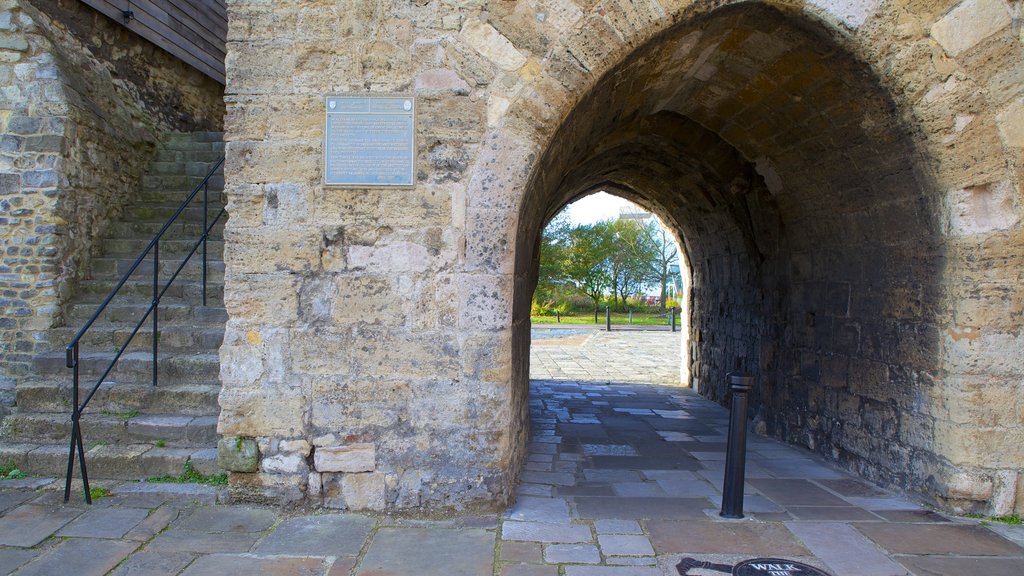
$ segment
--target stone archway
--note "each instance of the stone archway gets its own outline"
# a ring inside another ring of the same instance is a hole
[[[310,498],[347,508],[400,508],[501,500],[510,494],[526,443],[527,326],[537,233],[549,212],[589,187],[610,183],[633,189],[681,233],[694,275],[692,374],[702,394],[721,400],[723,374],[737,367],[759,375],[758,412],[767,432],[817,450],[874,480],[922,492],[949,506],[1003,513],[1013,510],[1023,458],[1020,401],[1022,227],[1018,215],[1024,130],[1019,31],[1000,0],[959,1],[583,2],[365,3],[343,14],[333,2],[303,6],[303,18],[278,20],[266,5],[232,5],[229,17],[240,34],[228,42],[226,304],[230,315],[222,353],[220,434],[255,438],[264,451],[260,472],[232,478],[239,494]],[[321,182],[322,94],[341,91],[416,93],[420,169],[415,187],[403,191],[325,189]],[[325,460],[336,454],[354,454],[356,467]]]

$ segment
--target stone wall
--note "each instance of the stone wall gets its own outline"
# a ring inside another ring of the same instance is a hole
[[[517,474],[526,435],[529,304],[536,277],[538,236],[543,223],[570,199],[610,187],[659,214],[682,238],[692,275],[690,374],[701,393],[724,401],[725,374],[738,369],[757,375],[755,413],[763,431],[811,448],[872,479],[926,495],[951,508],[1006,513],[1024,504],[1022,393],[1020,169],[1024,80],[1018,5],[1000,0],[751,2],[541,0],[498,2],[440,0],[274,3],[240,0],[229,6],[226,174],[231,218],[226,233],[228,330],[222,354],[221,434],[255,439],[264,453],[259,471],[233,474],[235,493],[249,498],[304,498],[346,508],[401,508],[504,501]],[[413,189],[343,189],[322,187],[323,96],[345,92],[416,94],[419,180]]]
[[[220,128],[223,112],[218,85],[78,2],[6,0],[0,3],[0,84],[4,85],[0,117],[0,244],[4,250],[0,274],[0,379],[3,407],[13,403],[13,388],[17,380],[28,375],[33,353],[47,346],[45,330],[60,321],[60,306],[74,289],[75,281],[87,274],[93,243],[138,187],[142,170],[164,131]]]

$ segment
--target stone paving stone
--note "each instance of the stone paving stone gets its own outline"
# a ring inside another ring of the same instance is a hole
[[[588,544],[552,544],[544,547],[544,561],[552,564],[563,563],[588,564],[596,564],[601,562],[601,556],[596,546]]]
[[[542,549],[540,543],[530,542],[515,542],[503,541],[501,545],[500,558],[502,561],[513,562],[538,563],[542,563]]]
[[[845,479],[846,475],[825,465],[810,459],[781,459],[775,460],[767,459],[758,461],[759,465],[769,472],[781,478],[828,479]]]
[[[126,533],[137,525],[149,515],[149,511],[144,509],[130,508],[101,508],[87,511],[57,532],[56,536],[114,539],[122,538]]]
[[[654,551],[649,541],[645,536],[639,535],[599,535],[598,540],[601,550],[606,556],[654,556]]]
[[[354,556],[358,554],[375,523],[375,519],[357,515],[343,514],[306,516],[289,519],[283,522],[254,549],[254,554],[269,555],[316,556]]]
[[[578,515],[582,518],[605,519],[705,519],[703,510],[712,507],[711,502],[704,498],[638,498],[616,497],[611,498],[593,497],[574,497]]]
[[[586,469],[583,472],[585,479],[592,482],[633,482],[640,481],[640,477],[637,471],[631,470],[608,470]]]
[[[144,550],[134,554],[114,570],[109,576],[164,576],[170,574],[177,574],[195,558],[195,554],[188,552],[157,552]]]
[[[562,525],[532,522],[505,521],[502,525],[502,540],[511,540],[554,543],[583,543],[592,542],[592,535],[588,526],[580,525]]]
[[[522,483],[517,488],[517,493],[520,495],[525,495],[549,497],[552,496],[553,489],[552,486],[539,484]]]
[[[500,574],[503,576],[558,576],[559,570],[557,566],[526,564],[510,564],[502,567]]]
[[[132,492],[124,493],[115,492],[120,488],[114,488],[114,494],[94,501],[93,507],[106,507],[104,508],[117,507],[155,509],[163,505],[168,499],[166,495],[155,493],[136,493]]]
[[[357,558],[339,558],[335,560],[330,569],[327,576],[350,576],[351,572],[357,563]]]
[[[482,530],[468,529],[462,530],[398,528],[381,528],[374,536],[356,574],[358,576],[405,576],[411,574],[422,576],[475,576],[492,573],[495,542],[495,534]]]
[[[758,523],[746,521],[726,522],[707,520],[696,520],[687,522],[669,521],[647,521],[646,525],[652,543],[658,554],[667,553],[717,554],[721,553],[761,555],[766,556],[788,556],[807,555],[807,551],[784,525],[777,523]]]
[[[794,506],[790,506],[785,509],[799,520],[822,521],[842,521],[846,522],[857,521],[880,521],[879,517],[861,508],[847,506],[843,507]]]
[[[218,488],[206,485],[192,484],[157,483],[133,482],[122,484],[116,487],[117,495],[130,494],[148,494],[153,496],[165,498],[169,502],[176,500],[180,503],[190,506],[194,503],[212,504],[216,503],[218,496]]]
[[[11,574],[20,566],[26,563],[40,553],[38,550],[9,548],[0,548],[0,573],[5,574]]]
[[[1019,576],[1024,573],[1024,558],[969,558],[933,556],[917,557],[896,557],[898,561],[915,574],[926,576],[938,575],[961,576],[975,575],[980,576]]]
[[[598,534],[642,534],[642,530],[638,522],[631,520],[600,519],[595,521],[595,527]]]
[[[857,525],[857,529],[884,549],[895,554],[955,554],[979,556],[1001,555],[1006,556],[1024,556],[1024,549],[981,526],[971,525],[941,524],[863,523]]]
[[[816,557],[825,562],[836,576],[852,575],[861,576],[904,576],[905,570],[890,558],[874,544],[852,527],[846,524],[811,522],[791,522],[786,525]]]
[[[617,557],[610,557],[606,559],[606,563],[610,565],[633,566],[653,566],[657,564],[657,559],[653,556],[621,556]]]
[[[81,514],[84,510],[73,508],[60,508],[30,504],[25,504],[6,513],[0,522],[0,545],[27,547],[35,546],[50,536],[69,522]]]
[[[853,505],[858,506],[871,511],[888,510],[918,510],[922,509],[921,505],[904,498],[894,497],[847,497],[846,500]]]
[[[669,496],[678,498],[695,497],[715,497],[718,493],[711,485],[703,480],[686,480],[656,479],[655,481],[665,494]]]
[[[816,483],[843,496],[863,497],[886,496],[885,491],[879,488],[851,478],[846,478],[842,479],[826,479],[816,480]]]
[[[628,483],[613,483],[612,488],[616,496],[635,497],[667,497],[668,495],[658,484],[645,482],[630,482]]]
[[[524,496],[517,499],[516,503],[506,513],[505,517],[512,520],[532,522],[539,522],[559,524],[570,524],[570,518],[567,500],[560,498],[544,498]]]
[[[598,566],[576,565],[569,565],[564,567],[566,576],[662,576],[661,570],[655,567],[617,566]]]
[[[949,519],[931,510],[919,509],[921,510],[875,510],[873,513],[891,522],[922,522],[943,523],[950,522]]]
[[[190,530],[211,533],[219,533],[228,532],[247,533],[262,532],[274,524],[276,520],[276,516],[274,512],[265,509],[240,506],[226,506],[220,505],[197,508],[176,522],[173,527],[180,530]]]
[[[131,540],[144,541],[148,540],[163,530],[179,515],[180,511],[170,506],[164,506],[154,511],[140,523],[123,536],[126,539]]]
[[[213,554],[199,557],[183,572],[181,576],[251,576],[255,575],[268,576],[321,576],[325,570],[325,561],[321,558],[259,558],[230,554]]]
[[[559,496],[605,496],[610,497],[615,495],[611,485],[603,483],[590,483],[581,485],[564,487],[557,487],[555,490]]]
[[[207,554],[212,553],[235,553],[248,552],[260,536],[260,533],[208,533],[186,530],[178,530],[173,528],[158,535],[147,544],[147,550],[163,552],[191,552]]]
[[[702,467],[700,461],[686,455],[680,452],[672,456],[594,456],[592,460],[596,468],[611,469],[642,470],[698,470]]]
[[[75,576],[101,576],[110,571],[140,545],[135,542],[76,538],[67,540],[50,551],[22,567],[18,572],[19,576],[51,576],[68,572],[71,566]]]
[[[787,506],[849,506],[850,503],[805,480],[791,479],[752,479],[748,482],[761,493],[780,505]]]
[[[4,511],[15,506],[19,505],[28,500],[33,498],[37,495],[30,491],[8,491],[4,492],[0,492],[0,512]]]
[[[555,472],[524,471],[521,476],[521,481],[525,482],[543,484],[562,486],[570,486],[575,484],[575,475],[571,473]]]

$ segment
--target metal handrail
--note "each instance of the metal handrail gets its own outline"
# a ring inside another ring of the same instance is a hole
[[[72,370],[73,387],[72,426],[64,496],[65,503],[69,500],[76,450],[78,454],[79,466],[82,476],[85,499],[88,504],[92,503],[89,485],[80,421],[83,412],[106,378],[115,367],[135,336],[150,317],[152,318],[152,385],[156,386],[158,382],[158,352],[159,306],[161,299],[198,249],[202,246],[202,300],[204,307],[207,303],[208,236],[225,212],[225,207],[221,208],[213,219],[209,222],[209,184],[212,177],[222,167],[224,160],[222,156],[157,233],[65,349],[67,367]],[[114,357],[80,404],[79,345],[82,339],[118,293],[150,253],[153,254],[153,294],[151,303]],[[159,242],[165,233],[192,202],[201,190],[203,194],[203,233],[161,289],[160,285],[160,267]]]

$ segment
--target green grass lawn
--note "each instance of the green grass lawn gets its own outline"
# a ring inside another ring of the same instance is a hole
[[[669,318],[665,316],[659,316],[648,314],[633,313],[632,325],[669,325]],[[574,325],[585,324],[595,324],[593,314],[576,314],[572,316],[562,315],[560,324]],[[628,313],[612,313],[611,321],[613,325],[629,325],[630,321]],[[550,316],[531,316],[531,323],[536,324],[554,324],[559,323],[555,315]],[[602,310],[598,315],[597,325],[606,323],[605,314]],[[679,320],[677,316],[675,324],[679,325]]]

